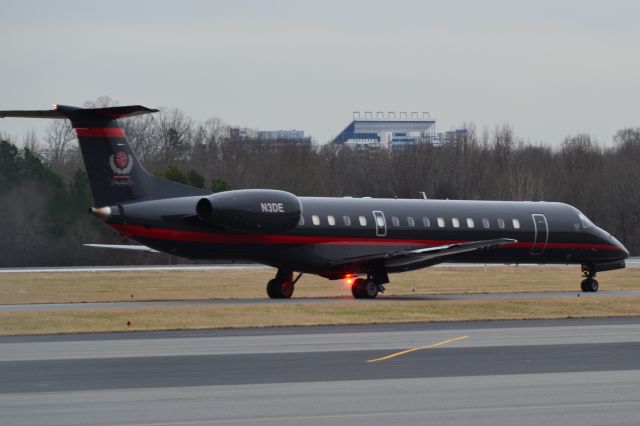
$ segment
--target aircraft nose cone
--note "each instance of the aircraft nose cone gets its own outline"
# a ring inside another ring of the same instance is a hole
[[[629,256],[629,252],[623,244],[614,237],[610,236],[612,242],[618,249],[621,252],[622,258],[628,258]]]

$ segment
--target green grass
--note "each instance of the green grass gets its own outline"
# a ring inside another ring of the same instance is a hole
[[[131,331],[259,327],[274,327],[296,325],[328,325],[491,320],[522,319],[542,319],[576,317],[640,316],[640,297],[610,297],[566,298],[545,299],[470,301],[355,301],[343,304],[299,304],[251,305],[143,308],[0,313],[0,335],[98,332],[120,332]]]
[[[242,270],[181,271],[129,271],[125,272],[105,271],[98,272],[16,273],[0,274],[0,304],[28,303],[54,303],[141,300],[183,300],[265,298],[265,283],[275,275],[275,269],[248,269]],[[387,295],[398,295],[415,293],[423,294],[502,292],[559,291],[579,291],[580,271],[577,267],[452,267],[432,268],[390,276],[391,282],[387,287]],[[330,281],[314,276],[303,276],[296,287],[295,297],[323,297],[350,296],[350,291],[342,281]],[[627,269],[598,274],[601,290],[640,289],[640,269]]]

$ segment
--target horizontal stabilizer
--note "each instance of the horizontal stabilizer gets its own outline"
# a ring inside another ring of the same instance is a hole
[[[60,105],[54,105],[53,110],[14,110],[0,111],[0,118],[13,117],[36,118],[63,119],[67,118],[72,119],[94,119],[105,120],[122,118],[140,115],[157,112],[157,109],[152,109],[138,105],[122,106],[99,108],[82,108]]]
[[[13,117],[36,118],[61,119],[66,119],[67,117],[60,112],[54,109],[55,110],[16,110],[0,111],[0,118]]]
[[[99,244],[82,244],[87,247],[98,248],[112,249],[121,250],[135,251],[153,253],[162,253],[159,251],[143,245],[121,245]]]

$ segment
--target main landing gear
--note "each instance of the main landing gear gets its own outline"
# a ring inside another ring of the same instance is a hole
[[[372,299],[376,298],[379,292],[385,292],[384,284],[389,282],[386,271],[378,275],[370,275],[366,278],[358,278],[354,280],[351,286],[351,291],[354,298],[359,299]]]
[[[272,299],[287,299],[292,297],[295,288],[295,285],[302,275],[301,272],[294,280],[292,271],[288,271],[278,270],[275,278],[269,281],[266,288],[268,296]]]
[[[354,298],[359,299],[372,299],[376,298],[379,292],[385,290],[373,281],[368,279],[360,278],[356,278],[353,282],[351,289],[352,294]]]
[[[582,268],[583,276],[584,278],[581,283],[581,290],[584,292],[594,292],[598,291],[599,284],[595,278],[596,274],[592,264],[583,263]]]

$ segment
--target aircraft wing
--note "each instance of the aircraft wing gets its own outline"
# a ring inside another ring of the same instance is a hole
[[[383,261],[386,267],[400,267],[422,262],[431,261],[435,264],[457,254],[481,250],[487,250],[497,248],[501,246],[518,242],[514,239],[504,238],[499,239],[485,240],[468,242],[447,244],[438,246],[428,246],[411,249],[407,249],[346,259],[344,259],[331,266],[338,266],[347,264],[362,263],[367,263],[373,261]]]
[[[143,245],[122,245],[100,244],[82,244],[87,247],[98,248],[112,249],[123,250],[135,251],[153,253],[162,253],[159,251]]]

